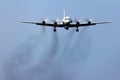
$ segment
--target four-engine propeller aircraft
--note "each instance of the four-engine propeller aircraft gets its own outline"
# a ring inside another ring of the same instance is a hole
[[[26,23],[40,25],[45,26],[49,26],[54,28],[53,31],[56,32],[56,27],[62,28],[66,28],[64,29],[69,30],[69,28],[75,28],[76,26],[76,32],[79,32],[78,26],[79,27],[92,26],[97,24],[101,24],[112,23],[110,22],[92,22],[92,20],[91,19],[87,19],[87,23],[81,23],[80,20],[76,20],[74,24],[73,21],[68,15],[67,17],[64,10],[64,16],[61,22],[59,24],[58,19],[52,21],[54,22],[52,23],[49,22],[49,24],[46,19],[44,21],[44,19],[40,22],[23,22],[21,23]]]

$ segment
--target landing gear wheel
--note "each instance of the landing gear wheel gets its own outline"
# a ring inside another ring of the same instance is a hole
[[[76,32],[79,32],[79,30],[77,26],[76,28]]]
[[[57,31],[55,25],[53,31],[56,32]]]
[[[55,29],[52,31],[56,32],[58,30]]]
[[[66,30],[69,30],[69,27],[65,27]]]
[[[76,32],[79,32],[79,29],[76,29]]]

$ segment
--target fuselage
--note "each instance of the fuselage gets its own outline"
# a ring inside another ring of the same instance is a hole
[[[66,16],[62,19],[62,23],[65,25],[72,23],[72,19],[68,16]]]

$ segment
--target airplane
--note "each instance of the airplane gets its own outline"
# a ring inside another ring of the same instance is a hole
[[[44,26],[49,26],[54,28],[53,31],[56,32],[56,30],[57,32],[56,27],[63,28],[67,30],[69,30],[69,28],[76,28],[76,32],[80,32],[79,31],[78,27],[93,26],[94,25],[101,24],[112,23],[110,22],[92,22],[92,20],[90,19],[86,19],[87,23],[81,23],[80,20],[78,20],[76,19],[74,24],[73,21],[71,18],[72,17],[66,16],[65,9],[64,11],[64,15],[62,20],[59,24],[58,19],[58,18],[55,20],[53,20],[53,23],[51,23],[49,22],[48,24],[47,19],[42,19],[42,21],[40,22],[21,22],[23,23],[34,24]]]

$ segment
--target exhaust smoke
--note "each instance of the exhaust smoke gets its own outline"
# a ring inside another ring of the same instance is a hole
[[[76,78],[79,74],[84,66],[86,60],[89,55],[90,51],[91,41],[89,28],[81,28],[80,32],[76,33],[75,30],[66,31],[62,33],[58,32],[53,32],[49,31],[48,32],[46,28],[44,30],[43,28],[41,32],[39,35],[35,36],[31,35],[25,43],[25,44],[19,47],[14,54],[14,56],[8,60],[8,61],[5,66],[6,66],[5,70],[6,72],[6,76],[7,80],[75,80]],[[79,78],[78,80],[80,80]]]

